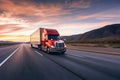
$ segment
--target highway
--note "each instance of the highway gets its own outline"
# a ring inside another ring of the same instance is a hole
[[[29,44],[19,44],[17,45],[0,47],[0,80],[120,80],[120,56],[115,55],[99,54],[101,53],[90,52],[80,51],[67,49],[67,51],[64,55],[60,54],[55,54],[57,53],[51,54],[46,54],[46,53],[34,48],[31,48]]]

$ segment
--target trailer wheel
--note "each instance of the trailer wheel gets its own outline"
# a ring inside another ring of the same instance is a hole
[[[38,44],[38,49],[41,50],[41,46],[39,45]]]
[[[33,45],[31,43],[31,48],[33,48]]]

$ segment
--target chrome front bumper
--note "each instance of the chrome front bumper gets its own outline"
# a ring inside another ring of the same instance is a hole
[[[61,53],[62,52],[66,52],[66,48],[50,48],[50,52],[57,52]]]

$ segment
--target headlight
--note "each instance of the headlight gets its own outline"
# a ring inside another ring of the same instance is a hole
[[[65,47],[67,47],[66,44]]]
[[[51,48],[54,48],[54,46],[51,46]]]

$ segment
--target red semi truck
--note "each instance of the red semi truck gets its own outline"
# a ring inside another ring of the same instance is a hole
[[[60,36],[57,30],[53,29],[40,28],[36,30],[30,37],[31,48],[32,47],[37,47],[39,49],[44,51],[48,53],[53,52],[65,53],[66,49],[66,46],[63,40],[60,39]]]

